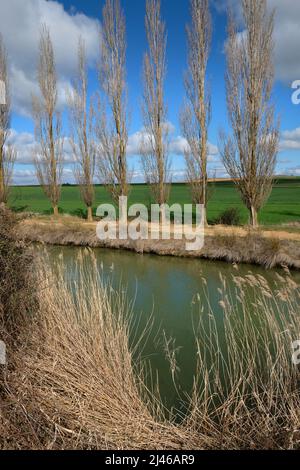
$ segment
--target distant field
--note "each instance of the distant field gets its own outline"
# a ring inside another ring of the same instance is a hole
[[[271,196],[267,204],[260,213],[260,221],[262,224],[269,225],[300,221],[300,178],[280,178],[275,182]],[[208,208],[208,217],[210,222],[213,222],[225,209],[233,207],[239,207],[241,214],[243,223],[246,223],[248,219],[248,214],[242,203],[239,195],[233,183],[229,181],[217,181],[211,187],[212,196]],[[51,213],[51,207],[40,187],[32,186],[28,187],[16,187],[12,188],[10,200],[10,207],[17,211],[28,211],[46,214]],[[60,207],[61,213],[68,213],[72,215],[85,216],[85,208],[80,198],[79,188],[75,186],[63,186]],[[173,184],[170,197],[170,204],[175,203],[186,204],[191,203],[189,187],[185,184]],[[132,185],[129,200],[129,204],[136,203],[143,203],[149,206],[150,202],[149,190],[146,185]],[[96,186],[96,201],[94,211],[99,204],[111,202],[110,197],[106,189],[100,186]]]

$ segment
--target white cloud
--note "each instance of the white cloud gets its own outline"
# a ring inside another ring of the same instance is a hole
[[[289,150],[300,150],[300,128],[297,128],[293,130],[287,130],[282,132],[282,138],[280,142],[279,149],[280,151]]]
[[[290,84],[295,80],[300,79],[300,30],[299,26],[300,22],[300,2],[296,0],[267,0],[267,4],[270,11],[275,8],[276,13],[275,17],[274,34],[275,49],[274,54],[276,78],[282,82]],[[240,0],[213,0],[213,4],[218,12],[225,13],[230,4],[241,25],[241,4]]]
[[[170,143],[170,151],[172,154],[179,155],[184,155],[185,151],[187,151],[189,147],[188,143],[187,143],[186,139],[181,136],[176,136]]]
[[[34,164],[34,157],[37,147],[37,143],[33,134],[28,132],[18,132],[12,128],[7,142],[13,145],[17,151],[17,164],[30,165]],[[139,156],[142,141],[145,136],[145,132],[143,129],[129,136],[127,150],[128,157]],[[171,155],[182,156],[184,155],[184,150],[188,144],[184,138],[180,136],[176,136],[170,138],[170,151]],[[65,136],[64,140],[63,157],[65,165],[71,165],[74,161],[73,150],[69,138]],[[208,144],[209,156],[209,161],[215,161],[219,152],[218,147],[210,143]],[[169,128],[173,130],[175,128],[170,124],[168,124]],[[140,179],[140,174],[133,177]]]
[[[296,167],[289,168],[285,170],[285,174],[289,175],[290,176],[300,176],[300,166],[296,166]]]
[[[229,174],[227,172],[225,168],[221,163],[220,166],[216,167],[213,167],[209,172],[209,176],[212,178],[229,178]]]
[[[17,186],[28,185],[39,185],[39,183],[37,179],[36,174],[34,169],[18,169],[14,171],[13,178],[13,184]],[[70,168],[65,168],[63,171],[62,180],[63,178],[63,183],[69,183],[71,184],[75,183],[73,172]]]
[[[185,154],[184,153],[189,147],[187,140],[184,137],[180,136],[176,136],[170,143],[170,151],[172,154],[181,156]],[[210,143],[208,143],[208,156],[209,160],[213,160],[215,156],[219,154],[219,150],[218,147]]]
[[[13,176],[12,184],[17,185],[17,186],[22,185],[33,185],[38,184],[35,174],[36,173],[32,170],[15,170]]]
[[[299,140],[300,142],[300,128],[295,128],[297,129],[284,131],[282,133],[283,138],[288,139],[295,140]]]
[[[8,143],[13,144],[17,151],[17,164],[29,165],[33,165],[35,152],[37,147],[37,143],[33,134],[28,132],[18,132],[13,129],[11,129]],[[145,131],[143,129],[129,136],[127,150],[127,155],[130,157],[140,155],[140,150],[142,141],[145,135]],[[179,156],[183,156],[185,148],[188,144],[184,138],[180,136],[170,136],[170,151],[171,155]],[[64,137],[64,152],[63,157],[65,165],[67,166],[66,170],[72,171],[71,167],[74,162],[73,150],[68,137]],[[210,143],[208,144],[209,158],[208,156],[210,162],[215,162],[219,152],[218,147]],[[17,166],[15,172],[19,180],[23,177],[26,184],[33,184],[28,182],[32,175],[31,173],[18,173]],[[176,181],[184,179],[182,175],[183,169],[178,174],[178,170],[171,169],[172,173],[172,180]],[[133,181],[138,182],[141,180],[141,172],[137,170],[137,173],[133,172]],[[168,122],[170,132],[175,130],[174,126]]]
[[[300,40],[300,30],[299,26],[300,22],[300,2],[293,0],[268,0],[269,7],[277,9],[276,10],[274,35],[275,45],[275,57],[276,77],[283,82],[290,83],[300,78],[300,50],[299,46]]]
[[[36,147],[36,143],[33,134],[27,132],[23,132],[19,133],[15,130],[11,130],[8,140],[8,143],[13,145],[17,152],[17,163],[28,164],[33,164],[33,159],[34,151]]]
[[[127,151],[127,155],[130,156],[135,156],[140,154],[140,151],[143,140],[145,137],[145,131],[141,130],[129,136],[128,140]]]
[[[241,0],[211,0],[213,6],[217,11],[218,12],[223,14],[227,12],[228,8],[230,8],[233,12],[235,15],[238,21],[241,22],[242,18],[241,11]]]
[[[292,150],[300,150],[300,141],[292,140],[282,140],[279,145],[279,151]]]
[[[24,132],[18,132],[11,128],[10,134],[8,139],[8,143],[13,145],[17,152],[17,164],[27,164],[32,165],[34,162],[34,157],[36,150],[38,146],[34,136],[32,133]],[[73,151],[69,139],[65,137],[64,142],[63,152],[64,150],[63,159],[65,164],[70,164],[74,162]]]
[[[184,169],[171,169],[169,173],[169,177],[171,182],[175,183],[176,182],[185,182],[186,180],[186,170]],[[132,183],[144,183],[145,179],[143,170],[137,170],[133,172],[132,171],[131,177],[132,175],[131,182]]]
[[[141,151],[140,151],[143,140],[147,135],[143,129],[131,135],[128,140],[127,152],[128,156],[135,156],[140,155]],[[188,148],[188,144],[185,138],[181,136],[177,136],[171,135],[169,143],[169,150],[170,154],[178,156],[184,156],[184,151]],[[219,150],[217,146],[210,143],[208,143],[208,147],[209,159],[212,160],[215,156],[219,154]],[[168,123],[169,134],[174,133],[175,127],[170,123]]]
[[[99,48],[99,24],[96,20],[79,13],[69,13],[65,11],[62,4],[52,0],[11,0],[7,2],[2,0],[1,4],[0,27],[8,52],[11,69],[11,84],[13,104],[13,110],[20,114],[29,115],[31,108],[31,94],[37,92],[36,73],[40,25],[45,22],[49,27],[53,43],[59,79],[59,105],[64,104],[65,100],[64,90],[76,66],[77,60],[76,56],[78,39],[80,35],[86,40],[87,57],[90,64],[95,62]]]

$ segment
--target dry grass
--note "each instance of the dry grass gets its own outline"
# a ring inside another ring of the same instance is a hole
[[[15,357],[17,353],[23,346],[20,337],[20,332],[26,338],[29,329],[35,312],[38,307],[36,292],[36,280],[33,254],[28,245],[21,241],[16,241],[15,230],[17,221],[14,216],[2,205],[0,208],[0,340],[5,342],[7,353],[10,363],[9,368],[5,366],[0,365],[0,448],[8,446],[13,443],[16,435],[20,435],[20,443],[24,436],[23,436],[14,417],[14,411],[11,407],[11,403],[8,397],[6,385],[9,371],[16,370]]]
[[[219,290],[220,302],[223,312],[221,326],[212,310],[201,313],[201,318],[197,333],[198,370],[196,376],[193,411],[190,418],[197,432],[203,435],[210,448],[229,449],[300,449],[300,369],[292,364],[292,343],[300,337],[300,286],[296,284],[288,273],[284,276],[277,275],[276,285],[270,286],[264,277],[250,274],[245,277],[234,276],[235,290],[230,295],[225,278],[221,280],[221,286]]]
[[[206,230],[204,249],[199,251],[187,252],[185,248],[186,240],[139,240],[135,241],[127,240],[112,240],[100,241],[96,235],[96,224],[87,223],[71,217],[63,217],[56,221],[43,217],[20,222],[18,236],[29,241],[33,241],[51,245],[101,247],[130,250],[140,253],[150,253],[160,255],[201,258],[237,263],[257,264],[267,268],[272,268],[278,266],[285,266],[291,269],[300,269],[300,234],[281,233],[248,230],[235,227],[214,226]]]
[[[143,367],[129,346],[129,333],[133,328],[129,305],[123,295],[102,284],[95,268],[86,270],[84,259],[78,262],[77,283],[64,274],[63,260],[52,272],[45,262],[37,268],[38,284],[38,309],[32,311],[23,330],[16,333],[18,348],[13,350],[8,364],[1,373],[0,447],[20,449],[252,449],[300,449],[300,421],[299,368],[293,365],[291,343],[300,338],[300,322],[299,318],[300,290],[289,274],[278,278],[277,286],[270,286],[263,277],[249,274],[246,278],[235,277],[236,290],[230,294],[225,279],[221,279],[219,293],[223,316],[220,320],[211,309],[203,310],[200,296],[200,322],[195,331],[198,356],[198,365],[193,396],[189,400],[189,412],[184,422],[178,423],[171,419],[166,419],[160,402],[145,388]],[[175,356],[169,351],[170,359]],[[92,256],[86,249],[86,256]]]
[[[160,403],[150,400],[142,380],[143,375],[142,368],[133,367],[132,353],[128,346],[128,331],[131,322],[125,298],[109,288],[104,287],[95,272],[87,272],[82,269],[80,275],[82,283],[70,285],[66,282],[61,269],[52,274],[49,269],[39,271],[40,287],[40,311],[34,322],[31,335],[26,338],[26,346],[16,355],[17,371],[10,374],[7,390],[12,404],[11,408],[24,430],[31,432],[29,448],[64,449],[108,449],[183,448],[189,441],[187,431],[176,428],[174,424],[158,419],[162,414]],[[17,441],[13,444],[22,448],[24,444]]]
[[[19,324],[23,322],[28,312],[32,309],[34,277],[33,262],[33,255],[28,246],[22,241],[18,241],[15,232],[17,222],[15,216],[3,206],[0,206],[0,330],[9,332],[14,330]],[[31,295],[27,294],[31,291]]]

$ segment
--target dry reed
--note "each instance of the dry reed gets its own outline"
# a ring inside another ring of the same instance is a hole
[[[219,320],[211,309],[202,314],[196,335],[197,341],[198,367],[195,382],[192,410],[189,421],[197,434],[203,435],[203,441],[209,448],[226,449],[291,449],[300,448],[300,396],[299,389],[300,369],[292,363],[292,343],[300,338],[300,291],[299,286],[288,273],[283,276],[278,275],[276,285],[270,285],[262,275],[255,276],[250,273],[245,277],[234,276],[235,290],[230,292],[225,279],[221,279],[220,302],[223,314]]]
[[[176,422],[176,416],[167,419],[161,404],[146,388],[144,378],[144,367],[129,344],[129,333],[133,329],[131,307],[124,295],[103,284],[96,267],[87,269],[84,256],[93,256],[87,248],[82,259],[78,261],[79,272],[75,277],[64,271],[63,259],[58,267],[51,269],[47,261],[38,265],[38,307],[28,319],[26,327],[18,336],[18,348],[3,372],[1,385],[0,448],[36,449],[295,449],[300,447],[300,415],[299,368],[293,365],[291,343],[300,338],[300,323],[299,319],[300,289],[288,272],[272,286],[261,276],[235,276],[235,291],[229,289],[225,279],[221,279],[219,294],[223,315],[218,315],[210,306],[204,310],[202,300],[205,294],[209,303],[208,293],[199,295],[200,313],[195,335],[198,358],[198,365],[192,397],[186,398],[189,410],[185,419],[180,423]],[[176,366],[169,341],[168,350],[173,371]],[[143,342],[143,336],[136,341]]]

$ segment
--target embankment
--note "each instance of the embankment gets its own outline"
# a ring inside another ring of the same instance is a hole
[[[123,249],[141,253],[146,253],[167,256],[202,258],[214,260],[220,260],[232,263],[244,263],[255,264],[270,268],[285,266],[291,269],[300,269],[300,234],[281,231],[252,231],[248,229],[219,226],[211,227],[206,230],[204,247],[197,251],[186,251],[186,240],[150,240],[152,239],[135,241],[129,240],[109,240],[103,241],[98,239],[96,233],[96,223],[89,223],[73,217],[62,217],[58,219],[43,217],[36,217],[28,219],[24,219],[19,222],[17,236],[31,242],[37,242],[51,245],[102,247],[114,249]]]

